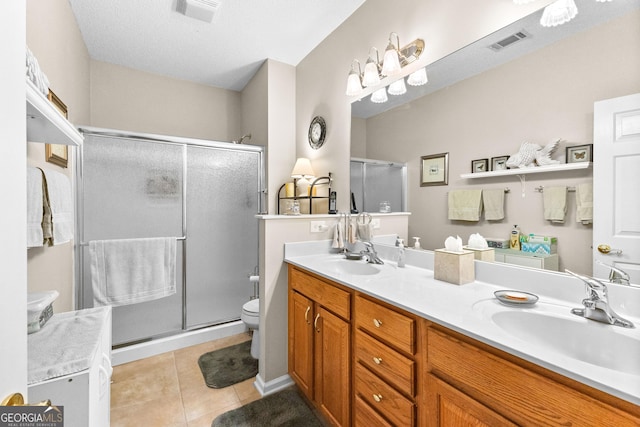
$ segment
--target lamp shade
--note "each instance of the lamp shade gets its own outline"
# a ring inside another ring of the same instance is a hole
[[[384,103],[388,101],[387,93],[385,87],[383,87],[373,92],[371,96],[371,101],[375,103]]]
[[[305,158],[298,158],[291,173],[291,177],[296,179],[305,178],[311,178],[315,176],[315,172],[313,170],[309,159]]]
[[[416,71],[410,74],[408,78],[407,79],[407,83],[412,86],[418,86],[426,84],[428,81],[427,75],[425,66]]]
[[[364,73],[362,83],[363,86],[374,86],[380,83],[380,77],[378,71],[378,65],[373,59],[369,58],[364,68]]]
[[[578,11],[574,0],[557,0],[545,7],[543,14],[540,20],[540,24],[545,27],[554,27],[570,21],[577,15]]]
[[[387,48],[384,55],[383,60],[382,74],[387,76],[391,76],[396,74],[400,72],[401,68],[399,60],[398,52],[394,46],[390,43]]]
[[[405,94],[407,90],[405,85],[404,78],[402,78],[390,84],[388,88],[388,93],[391,95],[400,95]]]
[[[347,83],[346,96],[355,96],[361,93],[363,88],[361,82],[359,74],[356,72],[350,72]]]

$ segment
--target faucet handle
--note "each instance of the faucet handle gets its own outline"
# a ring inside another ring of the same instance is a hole
[[[617,267],[603,262],[599,260],[596,260],[597,263],[606,267],[610,269],[609,281],[612,283],[630,285],[630,275],[623,270]]]

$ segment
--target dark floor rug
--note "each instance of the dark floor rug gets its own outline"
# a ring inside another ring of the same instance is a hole
[[[269,426],[290,427],[322,427],[326,425],[320,421],[311,408],[296,389],[287,389],[262,398],[241,407],[219,415],[212,423],[212,427],[265,427]]]
[[[251,345],[251,340],[235,345],[203,354],[198,360],[198,364],[208,387],[213,388],[223,388],[256,376],[258,372],[258,360],[252,358],[250,353]]]

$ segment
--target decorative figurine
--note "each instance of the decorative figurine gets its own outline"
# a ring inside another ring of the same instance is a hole
[[[512,168],[524,168],[529,167],[549,165],[554,164],[558,164],[559,160],[552,160],[550,157],[552,153],[556,150],[561,139],[557,139],[543,147],[534,143],[524,142],[517,153],[509,157],[506,163],[507,167]]]

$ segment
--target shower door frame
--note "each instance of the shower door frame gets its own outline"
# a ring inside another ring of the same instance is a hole
[[[136,139],[147,142],[182,146],[182,235],[177,238],[182,244],[182,331],[195,330],[206,326],[198,325],[191,328],[187,328],[187,240],[188,236],[187,223],[187,146],[193,146],[233,151],[254,152],[259,154],[259,168],[258,181],[256,190],[258,194],[258,211],[256,215],[264,214],[267,192],[265,179],[265,147],[255,145],[235,144],[231,142],[218,141],[144,133],[140,133],[84,126],[79,126],[79,131],[85,135],[94,135],[119,139]],[[84,239],[84,225],[83,150],[80,146],[75,152],[76,167],[75,172],[76,187],[75,191],[76,223],[76,239],[74,243],[75,271],[75,305],[77,310],[83,309],[84,299],[84,257],[82,246],[89,245]],[[259,260],[259,243],[256,249]],[[162,336],[154,336],[149,339],[159,338]]]

